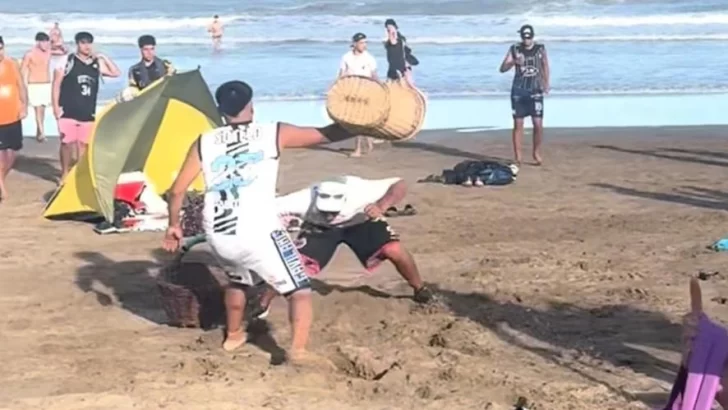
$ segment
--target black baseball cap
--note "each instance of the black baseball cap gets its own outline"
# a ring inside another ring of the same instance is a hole
[[[35,36],[35,41],[50,41],[50,39],[48,35],[46,33],[42,32],[38,32]]]
[[[358,32],[352,36],[352,42],[356,43],[357,42],[363,40],[367,38],[366,35],[360,32]]]
[[[233,117],[237,116],[252,100],[253,96],[253,91],[251,86],[244,82],[235,80],[237,81],[229,81],[218,87],[215,93],[215,98],[219,108],[220,112],[228,116]]]
[[[530,25],[523,25],[518,31],[522,39],[533,39],[535,35],[533,27]]]
[[[156,40],[154,36],[150,35],[143,35],[138,38],[138,44],[139,48],[142,48],[146,46],[156,46]]]
[[[85,32],[78,32],[75,36],[75,42],[78,43],[85,42],[89,43],[93,43],[94,39],[93,35],[91,33],[87,32],[83,31]]]

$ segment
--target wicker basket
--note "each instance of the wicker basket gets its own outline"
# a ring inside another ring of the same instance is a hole
[[[401,80],[387,82],[386,84],[389,95],[392,102],[387,119],[384,123],[373,128],[372,133],[374,137],[387,140],[403,141],[413,138],[421,129],[424,123],[426,112],[426,100],[423,94],[417,89],[408,85]]]
[[[393,141],[404,141],[412,138],[421,130],[425,119],[427,102],[425,96],[417,89],[409,85],[403,80],[399,80],[381,83],[375,80],[363,77],[342,77],[331,87],[327,99],[327,109],[331,118],[342,125],[354,134],[371,136],[378,139]],[[379,90],[373,84],[383,87],[387,94],[386,103],[374,103],[375,99],[360,96],[378,94]]]
[[[336,122],[348,127],[375,127],[383,123],[389,114],[390,104],[390,96],[385,85],[371,78],[359,76],[346,76],[340,78],[332,85],[327,94],[326,108],[329,115]]]
[[[196,261],[190,262],[183,262],[185,254],[181,254],[174,262],[164,268],[157,278],[157,284],[160,294],[163,307],[168,317],[169,324],[173,326],[209,329],[217,326],[223,322],[225,313],[224,300],[224,290],[225,276],[221,269],[210,264]]]

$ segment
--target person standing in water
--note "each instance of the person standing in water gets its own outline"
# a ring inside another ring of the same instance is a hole
[[[95,53],[93,49],[93,37],[91,33],[85,32],[78,32],[75,37],[77,48],[76,53],[68,55],[66,66],[55,69],[53,77],[52,99],[54,115],[57,119],[61,142],[60,148],[61,178],[61,183],[72,167],[85,153],[94,124],[100,77],[117,77],[121,75],[120,70],[112,60],[104,55]]]
[[[524,25],[519,30],[521,42],[510,47],[504,58],[499,71],[504,73],[515,67],[515,72],[511,92],[511,102],[514,125],[512,133],[512,137],[515,163],[521,165],[521,150],[524,127],[524,118],[530,116],[533,124],[533,158],[536,165],[541,165],[542,161],[541,149],[543,137],[543,125],[544,95],[550,91],[550,78],[549,63],[545,46],[534,41],[534,28],[530,25]]]
[[[221,46],[224,29],[223,24],[220,20],[218,15],[214,15],[213,20],[209,26],[207,30],[211,37],[214,50],[219,50]]]
[[[339,77],[346,76],[361,76],[378,79],[377,72],[377,64],[375,58],[367,51],[367,38],[365,34],[361,33],[356,33],[352,38],[352,45],[350,51],[343,55],[340,65],[339,73]],[[370,137],[357,137],[355,143],[355,151],[349,156],[354,157],[360,157],[362,154],[362,143],[366,142],[369,152],[373,151],[373,139]]]
[[[40,143],[46,140],[44,128],[45,114],[45,108],[51,105],[51,68],[50,64],[51,54],[51,45],[49,36],[46,33],[40,32],[35,35],[36,45],[24,55],[21,65],[21,71],[23,78],[27,82],[28,100],[29,105],[34,108],[36,125],[36,138]]]
[[[68,51],[65,45],[60,27],[59,22],[55,22],[53,26],[49,31],[51,54],[56,55],[65,55]]]
[[[387,74],[387,78],[391,80],[397,80],[404,78],[409,85],[414,86],[414,81],[412,75],[412,66],[420,64],[410,49],[407,45],[405,36],[400,33],[396,21],[388,18],[385,22],[385,26],[387,37],[385,44],[387,59],[389,66]]]
[[[17,152],[23,148],[22,120],[27,116],[27,97],[26,88],[18,65],[14,59],[5,55],[5,44],[3,39],[0,35],[0,202],[7,200],[8,196],[5,181],[14,164]]]
[[[164,76],[173,74],[175,70],[169,60],[157,58],[156,51],[156,39],[151,35],[141,35],[138,40],[138,44],[142,60],[130,67],[129,72],[129,80],[130,86],[134,87],[141,91],[148,86]]]

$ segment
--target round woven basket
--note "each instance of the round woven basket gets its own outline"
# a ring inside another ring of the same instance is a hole
[[[169,324],[173,326],[209,329],[223,323],[225,311],[223,297],[226,280],[224,272],[219,268],[211,264],[196,261],[182,260],[182,254],[174,262],[163,268],[157,278],[157,285],[163,307],[168,318]]]
[[[330,118],[342,125],[357,128],[361,127],[368,128],[376,127],[385,122],[390,111],[390,93],[385,85],[371,78],[360,76],[345,76],[339,78],[331,87],[327,94],[326,108]]]
[[[391,103],[389,113],[385,122],[373,128],[371,135],[376,138],[399,141],[404,141],[413,138],[421,129],[424,123],[426,112],[426,100],[424,96],[418,89],[414,88],[400,80],[386,83]]]

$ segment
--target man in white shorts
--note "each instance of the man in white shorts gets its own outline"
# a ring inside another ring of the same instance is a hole
[[[51,45],[50,38],[46,33],[38,32],[35,37],[36,44],[24,56],[21,65],[21,72],[24,79],[27,83],[28,101],[29,105],[35,109],[36,130],[36,139],[40,142],[45,141],[44,123],[45,119],[45,108],[51,105],[51,100],[52,88],[51,77],[52,69],[50,65],[51,55]]]
[[[342,56],[339,72],[339,77],[346,76],[362,76],[377,79],[377,64],[375,58],[367,51],[367,38],[365,34],[361,33],[356,33],[352,38],[351,50]],[[373,150],[373,139],[370,137],[357,137],[355,141],[355,151],[349,156],[354,157],[360,157],[362,154],[362,142],[367,142],[368,153]]]
[[[399,178],[372,180],[351,176],[344,176],[320,182],[301,190],[279,197],[276,202],[279,215],[284,219],[299,219],[303,221],[297,238],[295,242],[303,259],[307,275],[311,277],[317,276],[329,263],[339,245],[343,243],[351,249],[367,271],[372,271],[383,261],[390,261],[413,290],[413,299],[418,303],[429,303],[433,298],[433,294],[423,282],[414,259],[401,243],[400,238],[384,217],[385,213],[405,197],[407,190],[405,181]],[[267,315],[269,304],[277,294],[269,288],[261,299],[259,306],[254,306],[253,316],[261,318]]]
[[[207,188],[204,197],[203,222],[207,241],[232,282],[225,292],[227,319],[226,338],[222,348],[230,352],[246,342],[242,322],[246,301],[244,289],[256,284],[260,278],[289,300],[289,316],[292,328],[292,345],[287,358],[295,362],[305,361],[308,356],[305,349],[312,319],[312,300],[310,286],[300,255],[276,213],[276,187],[280,153],[282,149],[304,147],[347,139],[353,136],[336,123],[323,128],[301,127],[283,123],[256,123],[253,119],[252,88],[242,81],[229,81],[216,90],[215,97],[228,125],[210,131],[202,135],[192,144],[181,170],[170,191],[169,200],[169,224],[163,244],[165,249],[173,251],[179,250],[183,234],[180,225],[180,211],[188,188],[201,171]]]

